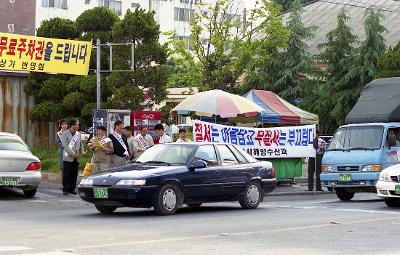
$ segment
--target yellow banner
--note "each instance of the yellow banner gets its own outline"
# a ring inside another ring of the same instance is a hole
[[[36,37],[12,34],[0,33],[0,70],[22,71],[39,72],[82,75],[88,75],[92,46],[92,42]]]

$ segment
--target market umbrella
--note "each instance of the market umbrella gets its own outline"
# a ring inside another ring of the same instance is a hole
[[[217,116],[221,118],[233,118],[238,116],[243,115],[247,117],[257,116],[258,113],[263,112],[263,109],[259,106],[243,97],[219,90],[211,90],[204,92],[198,93],[189,97],[183,101],[181,103],[171,110],[170,114],[177,114],[187,116],[194,113],[198,116],[213,117]]]
[[[306,125],[311,124],[318,124],[318,116],[303,110],[291,104],[278,96],[272,91],[256,90],[250,90],[244,97],[262,107],[264,111],[259,114],[258,119],[257,117],[258,122],[263,122],[281,124]]]

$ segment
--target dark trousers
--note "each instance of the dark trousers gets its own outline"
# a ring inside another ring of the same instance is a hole
[[[63,181],[62,179],[63,186],[63,191],[66,192],[74,192],[76,188],[76,186],[78,171],[79,164],[77,160],[76,159],[72,162],[63,161]]]
[[[314,172],[316,176],[316,188],[317,190],[321,190],[321,183],[320,179],[322,160],[322,154],[317,154],[317,157],[315,158],[309,158],[308,167],[308,190],[313,190],[314,184]],[[315,161],[316,159],[316,163]]]

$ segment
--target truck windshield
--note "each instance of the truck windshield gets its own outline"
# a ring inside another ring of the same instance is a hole
[[[329,151],[342,150],[374,150],[379,149],[382,143],[384,127],[380,126],[352,126],[348,127],[339,128],[336,132],[327,150]]]

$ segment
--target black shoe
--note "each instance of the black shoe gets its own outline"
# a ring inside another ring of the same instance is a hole
[[[77,195],[78,194],[74,191],[70,192],[69,193],[73,195]]]
[[[317,191],[323,192],[323,190],[321,189],[317,189]]]
[[[63,195],[68,195],[70,193],[66,192],[63,192]]]

